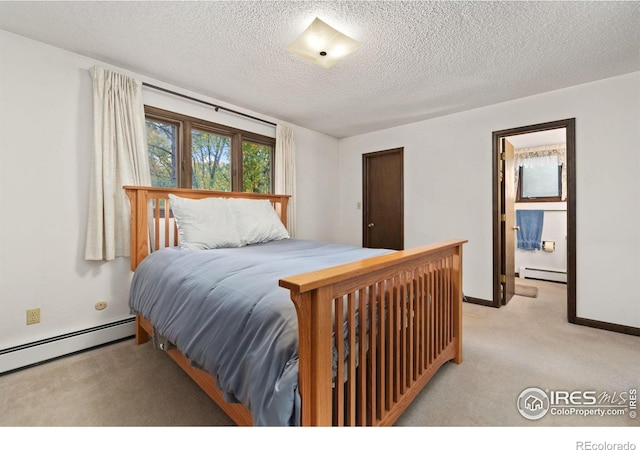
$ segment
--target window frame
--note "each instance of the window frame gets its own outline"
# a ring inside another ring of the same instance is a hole
[[[524,166],[518,166],[518,182],[516,188],[516,202],[521,203],[546,202],[562,202],[567,200],[562,200],[562,175],[563,165],[559,163],[558,168],[558,192],[561,194],[558,196],[536,197],[522,197],[522,186],[524,171]]]
[[[271,147],[270,164],[270,186],[269,193],[273,193],[275,186],[275,153],[276,139],[271,137],[212,122],[202,119],[144,104],[145,119],[171,124],[177,126],[176,137],[176,159],[176,187],[192,189],[191,137],[193,129],[229,137],[231,141],[230,155],[231,167],[231,192],[243,192],[243,142],[248,142]]]

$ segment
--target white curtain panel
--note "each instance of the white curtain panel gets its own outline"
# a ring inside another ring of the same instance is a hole
[[[121,74],[98,67],[94,67],[90,71],[93,82],[94,114],[94,143],[85,256],[86,260],[112,260],[118,257],[130,255],[130,221],[129,202],[122,188],[125,185],[151,186],[151,181],[146,138],[145,119],[141,82]]]
[[[289,127],[284,125],[278,124],[276,129],[275,168],[275,193],[291,195],[288,205],[287,216],[287,228],[291,237],[295,237],[296,233],[296,194],[295,147],[293,139],[293,130]]]

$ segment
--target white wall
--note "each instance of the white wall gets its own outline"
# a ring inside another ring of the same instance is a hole
[[[417,123],[344,139],[340,141],[341,212],[342,242],[356,244],[361,243],[361,213],[355,206],[362,199],[361,154],[400,146],[405,148],[405,243],[407,247],[453,238],[470,239],[464,250],[464,291],[466,295],[486,299],[492,298],[492,132],[551,121],[572,118],[576,120],[577,222],[577,317],[636,327],[640,327],[640,298],[632,285],[640,276],[640,176],[640,72],[630,74]]]
[[[541,241],[553,241],[555,244],[555,250],[551,252],[536,250],[515,249],[515,267],[516,271],[524,267],[562,272],[566,273],[567,269],[567,218],[566,203],[562,202],[529,202],[525,203],[515,203],[515,211],[524,209],[543,210],[544,212]],[[553,276],[549,279],[558,279],[558,276]],[[520,276],[524,275],[520,272]]]
[[[129,317],[127,302],[130,277],[129,258],[120,258],[112,262],[88,262],[83,259],[92,145],[92,85],[88,70],[96,64],[111,67],[90,59],[8,33],[0,30],[0,231],[0,350],[108,323]],[[297,192],[299,213],[298,228],[300,237],[330,240],[338,234],[338,208],[333,199],[337,196],[338,175],[333,164],[338,159],[338,141],[333,138],[293,125],[299,166]],[[185,113],[261,133],[275,135],[273,127],[222,112],[217,113],[205,106],[145,88],[143,97],[148,104]],[[25,326],[25,310],[33,307],[41,307],[41,324]],[[95,311],[94,303],[99,300],[109,301],[104,311]],[[198,97],[207,101],[242,110],[213,99]],[[154,80],[138,77],[143,81],[168,87]],[[263,117],[275,123],[275,118]]]

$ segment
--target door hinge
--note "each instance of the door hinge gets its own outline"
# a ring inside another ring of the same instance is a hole
[[[501,275],[500,277],[501,283],[506,283],[506,275]]]
[[[502,222],[506,222],[506,214],[501,214],[501,220]]]
[[[506,160],[506,152],[505,154],[504,152],[500,154],[500,159],[502,160]]]

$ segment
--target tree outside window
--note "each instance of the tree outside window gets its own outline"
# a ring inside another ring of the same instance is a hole
[[[205,121],[149,106],[145,107],[150,166],[153,186],[170,187],[225,191],[238,191],[268,193],[273,192],[273,174],[275,139]]]

